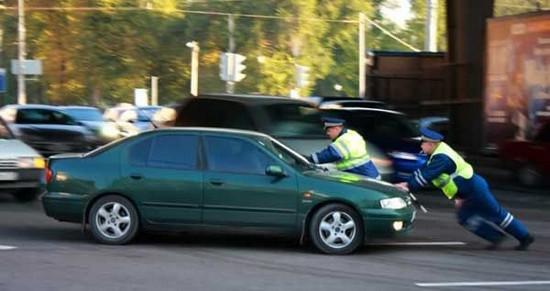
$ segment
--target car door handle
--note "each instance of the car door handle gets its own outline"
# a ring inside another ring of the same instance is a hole
[[[214,185],[215,186],[220,186],[224,184],[225,183],[221,180],[217,179],[212,179],[211,181],[210,179],[210,184]]]
[[[132,173],[134,174],[130,174],[130,177],[135,180],[139,180],[143,178],[143,175],[138,173]]]

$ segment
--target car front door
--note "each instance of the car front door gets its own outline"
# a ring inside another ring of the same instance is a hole
[[[266,166],[271,165],[283,166],[281,162],[277,161],[252,140],[223,136],[205,135],[204,140],[204,150],[207,167],[204,175],[204,193],[203,214],[204,222],[209,224],[290,228],[296,225],[296,210],[298,198],[296,177],[287,169],[287,177],[274,177],[266,174]]]
[[[127,191],[136,197],[144,217],[151,223],[184,224],[201,223],[202,183],[202,173],[199,169],[198,158],[198,135],[189,133],[168,133],[142,139],[129,146],[123,167],[123,176],[126,180]]]

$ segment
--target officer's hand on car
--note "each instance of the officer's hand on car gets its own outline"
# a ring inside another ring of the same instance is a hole
[[[402,183],[398,183],[394,184],[394,186],[403,191],[408,192],[409,192],[409,190],[407,182],[400,182]]]

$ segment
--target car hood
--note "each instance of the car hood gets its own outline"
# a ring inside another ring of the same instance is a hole
[[[398,196],[402,197],[407,195],[399,190],[391,184],[387,182],[379,180],[368,178],[364,176],[346,172],[338,171],[327,171],[318,170],[314,171],[308,171],[304,172],[304,175],[312,178],[341,183],[352,185],[377,191],[385,194]]]
[[[10,159],[20,157],[40,157],[40,155],[32,148],[23,142],[17,139],[0,139],[0,154],[0,159]]]

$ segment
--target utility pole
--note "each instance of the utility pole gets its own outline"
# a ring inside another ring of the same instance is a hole
[[[234,15],[229,13],[228,18],[228,25],[229,41],[228,39],[229,44],[228,49],[229,49],[228,53],[234,53],[235,51],[234,30]],[[226,82],[226,93],[234,93],[235,82],[229,80],[227,81]],[[233,67],[232,65],[231,68]]]
[[[18,104],[26,104],[27,100],[25,83],[24,66],[24,62],[26,57],[25,38],[25,32],[24,0],[18,0],[18,73],[17,77],[18,85]]]
[[[365,97],[366,81],[366,63],[365,54],[366,50],[365,37],[366,17],[364,13],[359,13],[358,41],[359,43],[358,55],[359,71],[359,97],[363,98]]]
[[[151,76],[151,105],[156,106],[158,105],[158,77],[156,76]]]
[[[427,51],[433,52],[437,51],[437,18],[438,4],[438,0],[426,0],[427,8],[427,12],[425,28],[425,39],[424,50]]]
[[[198,44],[198,42],[194,41],[190,42],[187,42],[186,46],[192,49],[191,71],[191,83],[190,94],[195,97],[198,96],[198,70],[199,54],[200,48]]]

